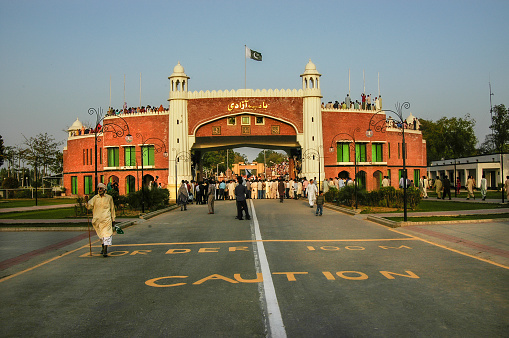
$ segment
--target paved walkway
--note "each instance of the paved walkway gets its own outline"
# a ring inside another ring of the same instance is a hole
[[[77,204],[57,204],[59,205],[55,205],[35,206],[24,207],[6,208],[0,208],[0,213],[17,212],[27,211],[42,210],[65,208],[73,207]]]

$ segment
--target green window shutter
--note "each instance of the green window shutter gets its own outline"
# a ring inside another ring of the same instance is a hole
[[[153,166],[154,164],[154,146],[150,145],[152,146],[146,146],[142,147],[143,159],[143,165],[146,166]]]
[[[418,187],[420,178],[420,170],[416,169],[414,171],[414,183],[415,187]]]
[[[92,183],[92,176],[84,176],[84,193],[87,194],[87,195],[92,193],[93,192]]]
[[[373,144],[372,145],[372,162],[382,162],[383,160],[383,144],[379,143],[375,143]]]
[[[348,162],[350,161],[349,150],[349,144],[347,143],[337,143],[337,162]]]
[[[108,148],[108,167],[118,167],[119,165],[119,148]]]
[[[77,176],[72,176],[71,179],[72,190],[71,193],[75,195],[78,194],[78,180]]]
[[[135,147],[133,146],[129,147],[125,147],[124,149],[125,157],[124,155],[125,161],[125,166],[135,166],[136,164],[136,158]]]
[[[356,144],[356,156],[357,162],[366,162],[366,144]]]

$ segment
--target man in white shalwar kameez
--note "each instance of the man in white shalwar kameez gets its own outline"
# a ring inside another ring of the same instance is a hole
[[[103,257],[107,257],[107,250],[108,246],[112,245],[112,239],[113,231],[112,226],[115,221],[115,209],[113,199],[111,196],[105,193],[106,187],[102,182],[97,185],[98,194],[88,201],[87,208],[93,210],[93,215],[92,224],[96,232],[102,243],[102,249],[101,253]]]
[[[318,189],[313,180],[311,179],[306,189],[306,192],[309,200],[309,204],[312,209],[318,193]]]

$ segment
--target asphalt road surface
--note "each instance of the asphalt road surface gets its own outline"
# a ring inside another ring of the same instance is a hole
[[[126,229],[124,235],[115,235],[109,258],[99,257],[100,245],[94,236],[91,257],[87,238],[53,250],[41,251],[38,255],[0,271],[0,337],[24,336],[199,337],[283,337],[416,336],[507,337],[509,333],[509,267],[429,240],[326,209],[323,216],[317,216],[305,201],[254,200],[249,202],[252,220],[236,220],[235,202],[216,202],[216,214],[208,215],[207,206],[190,205],[186,211],[175,210]]]

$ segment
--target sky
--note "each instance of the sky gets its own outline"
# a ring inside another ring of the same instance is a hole
[[[509,0],[453,1],[320,1],[234,0],[185,1],[31,0],[0,0],[0,133],[6,146],[21,145],[26,138],[46,132],[64,143],[67,137],[65,130],[77,119],[91,125],[93,119],[87,112],[90,107],[108,109],[111,78],[111,103],[114,108],[121,108],[124,98],[124,75],[126,101],[129,106],[139,106],[141,73],[141,105],[168,106],[170,74],[179,61],[189,77],[189,91],[244,89],[244,45],[263,54],[263,62],[247,60],[247,87],[255,89],[302,89],[301,75],[310,58],[320,72],[323,101],[343,101],[349,89],[349,70],[351,96],[356,100],[366,87],[366,94],[382,95],[384,108],[392,110],[397,102],[410,102],[409,112],[419,118],[436,121],[442,117],[465,117],[468,113],[476,122],[475,132],[480,144],[490,131],[490,82],[492,90],[492,104],[509,104]],[[260,149],[238,149],[252,161]]]

